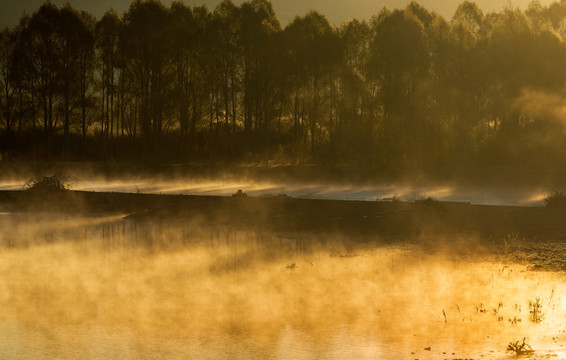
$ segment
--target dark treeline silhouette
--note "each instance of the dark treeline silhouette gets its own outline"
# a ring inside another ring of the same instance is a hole
[[[122,16],[111,10],[98,20],[67,5],[60,9],[48,1],[30,16],[24,15],[17,26],[0,33],[0,144],[3,157],[54,160],[99,160],[106,159],[159,161],[276,160],[366,166],[377,168],[429,169],[511,165],[530,167],[554,167],[566,164],[565,108],[561,101],[566,78],[566,0],[543,6],[535,0],[524,11],[508,6],[498,12],[484,14],[473,2],[463,2],[449,20],[413,2],[403,9],[381,11],[368,22],[353,20],[336,27],[315,10],[295,19],[283,29],[269,0],[251,0],[239,6],[226,0],[211,12],[204,6],[190,7],[176,1],[169,8],[157,1],[136,1]]]

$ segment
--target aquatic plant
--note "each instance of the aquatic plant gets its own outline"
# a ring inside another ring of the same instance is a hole
[[[501,302],[499,302],[497,308],[492,307],[492,310],[498,321],[500,321],[500,322],[504,320],[503,316],[501,314],[501,310],[503,307],[503,303]]]
[[[509,318],[509,322],[513,325],[516,325],[517,323],[522,321],[522,319],[516,316],[513,316],[513,318]]]
[[[480,305],[475,307],[476,313],[487,313],[487,309],[485,309],[483,303],[480,303]]]
[[[534,352],[529,344],[526,343],[526,337],[524,337],[522,341],[523,342],[519,341],[509,343],[507,350],[508,351],[514,352],[516,356],[532,354]]]
[[[535,301],[529,301],[530,320],[535,323],[539,323],[543,319],[542,306],[542,302],[540,298],[541,297],[536,297]]]

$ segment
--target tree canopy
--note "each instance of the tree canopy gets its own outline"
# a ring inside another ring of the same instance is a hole
[[[453,169],[517,165],[524,167],[560,167],[565,163],[566,142],[563,99],[566,77],[566,1],[557,1],[545,6],[534,0],[524,12],[509,5],[497,12],[483,13],[474,2],[463,1],[449,20],[413,1],[402,9],[383,9],[368,22],[353,19],[336,27],[316,10],[297,17],[283,29],[269,0],[249,0],[238,6],[230,0],[224,0],[214,9],[175,2],[167,7],[157,0],[134,0],[124,15],[109,10],[100,20],[67,4],[60,8],[48,1],[29,16],[24,15],[17,26],[0,31],[0,150],[4,158],[43,159],[117,159],[141,161],[249,161],[265,160],[366,166],[378,169]]]

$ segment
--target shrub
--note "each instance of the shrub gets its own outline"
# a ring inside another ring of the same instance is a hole
[[[559,192],[555,191],[546,196],[544,200],[545,207],[554,208],[562,207],[566,207],[566,195],[565,195],[561,192]]]
[[[508,345],[507,350],[508,351],[514,352],[516,356],[531,354],[534,352],[531,347],[531,346],[526,343],[526,338],[523,338],[522,342],[520,341],[512,342]]]
[[[25,185],[23,189],[30,191],[52,192],[57,191],[68,190],[70,187],[65,178],[56,176],[39,176],[29,180]]]

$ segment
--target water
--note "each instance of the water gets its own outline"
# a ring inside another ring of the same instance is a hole
[[[66,216],[54,214],[6,214],[0,219],[0,306],[0,358],[7,359],[333,359],[490,359],[513,358],[506,345],[525,338],[535,351],[531,358],[566,358],[566,277],[560,262],[564,255],[562,248],[516,240],[475,252],[473,239],[437,239],[438,247],[430,240],[425,247],[418,241],[391,242],[314,234],[262,232],[210,226],[184,221],[122,220],[122,216]],[[553,253],[553,271],[537,272],[527,270],[534,260],[526,252]],[[534,320],[529,305],[539,299],[541,311]],[[459,249],[465,242],[468,252]]]

